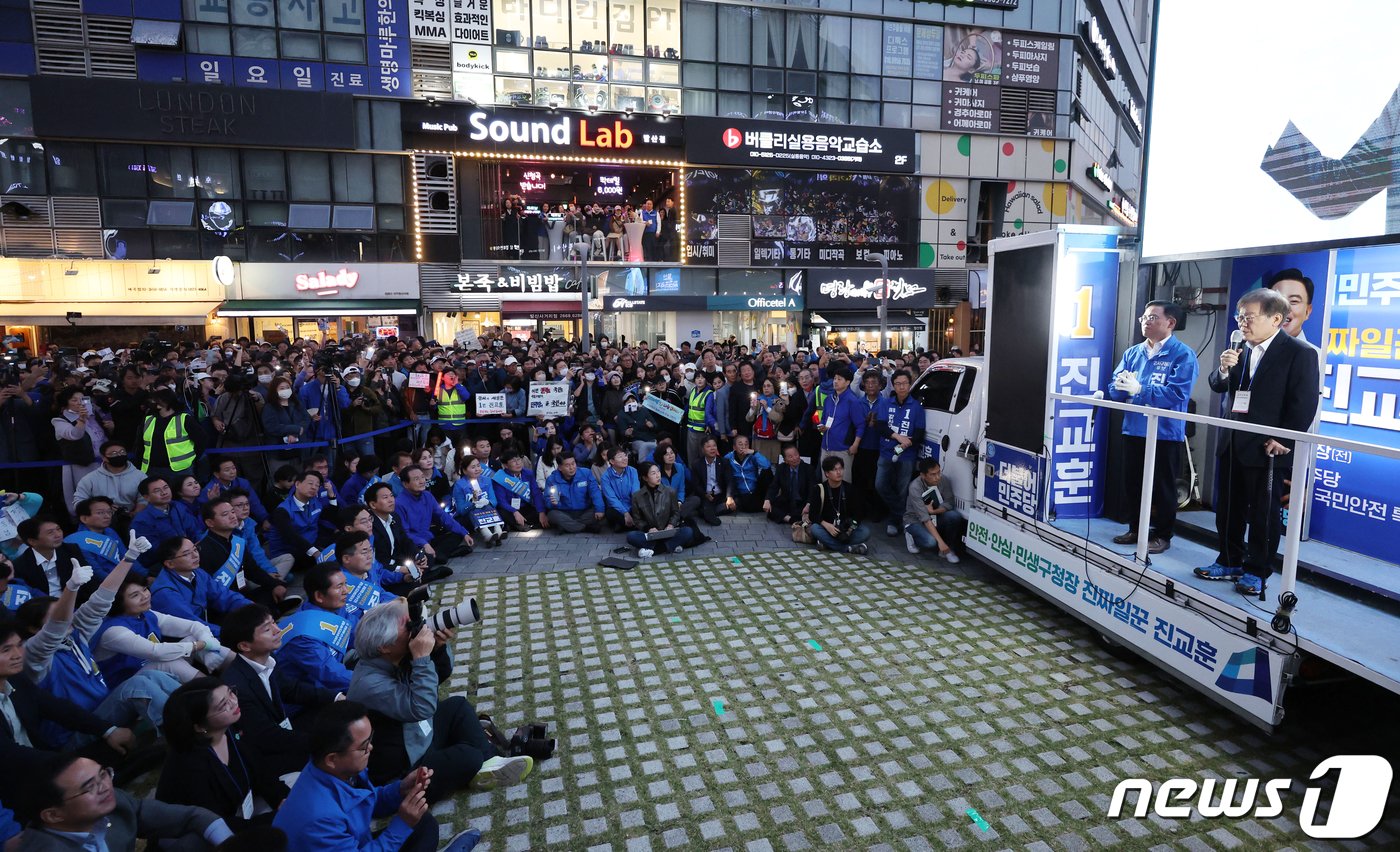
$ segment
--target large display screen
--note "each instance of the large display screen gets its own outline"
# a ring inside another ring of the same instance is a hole
[[[1161,3],[1158,15],[1143,219],[1143,255],[1150,260],[1268,246],[1284,246],[1400,233],[1400,53],[1394,49],[1394,34],[1400,30],[1400,4],[1353,0],[1336,0],[1323,6],[1301,0],[1237,0],[1227,3]]]

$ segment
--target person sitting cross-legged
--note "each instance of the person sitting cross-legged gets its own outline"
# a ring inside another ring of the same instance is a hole
[[[276,674],[283,685],[296,680],[323,689],[343,693],[349,686],[351,674],[344,661],[352,646],[354,630],[362,612],[350,612],[346,607],[348,588],[343,571],[338,564],[321,563],[314,566],[303,579],[307,599],[299,611],[281,621],[280,626],[286,632],[281,649],[277,654]],[[288,707],[294,715],[301,707]]]
[[[693,527],[684,525],[676,492],[662,481],[661,469],[653,462],[644,462],[640,465],[642,485],[630,498],[636,529],[627,534],[627,543],[636,548],[643,558],[649,557],[656,549],[678,554],[693,541],[696,531]],[[674,530],[674,534],[667,538],[648,539],[648,535]]]
[[[551,473],[546,483],[545,499],[548,506],[548,519],[551,525],[563,533],[596,532],[600,530],[605,508],[602,492],[591,471],[579,469],[577,461],[572,455],[565,455],[560,458],[558,469]]]
[[[461,694],[439,699],[439,673],[433,659],[435,649],[451,641],[454,631],[440,631],[436,634],[426,625],[410,625],[407,603],[399,600],[378,606],[366,613],[357,628],[355,646],[359,659],[346,697],[367,706],[379,737],[368,764],[371,780],[378,782],[400,777],[415,768],[428,768],[434,778],[427,795],[430,805],[469,785],[481,789],[521,782],[533,770],[533,759],[527,756],[501,758],[486,737],[473,705]]]
[[[824,480],[814,485],[803,513],[804,519],[820,548],[862,555],[867,551],[865,541],[870,537],[870,528],[858,524],[854,516],[857,510],[851,488],[844,480],[844,459],[839,455],[828,455],[821,462]]]

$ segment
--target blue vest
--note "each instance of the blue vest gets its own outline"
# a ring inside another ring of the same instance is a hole
[[[529,499],[531,492],[529,482],[511,475],[502,469],[492,474],[492,480],[511,493],[524,499]]]
[[[335,651],[337,658],[343,658],[348,651],[353,628],[351,623],[340,615],[317,608],[301,610],[282,620],[278,625],[286,632],[283,638],[283,648],[287,647],[293,639],[304,636],[326,645]]]
[[[81,527],[78,531],[65,537],[64,542],[78,547],[83,553],[93,557],[89,559],[96,577],[105,578],[122,558],[125,552],[122,543],[110,529],[100,533]]]
[[[390,597],[378,584],[368,579],[360,577],[349,571],[343,571],[347,586],[346,611],[351,614],[361,610],[369,610]]]
[[[55,652],[48,672],[38,686],[51,694],[67,700],[89,711],[94,710],[109,694],[107,683],[87,643],[70,636]],[[42,726],[45,737],[54,743],[66,743],[71,736],[71,732],[54,722],[45,721]]]
[[[0,605],[5,609],[13,612],[34,596],[34,592],[28,586],[17,580],[12,579],[0,599]]]
[[[91,640],[91,645],[100,647],[102,637],[108,629],[119,626],[126,627],[139,636],[147,638],[154,644],[159,644],[163,639],[155,614],[149,610],[141,616],[124,615],[107,618],[94,634]],[[125,654],[118,653],[98,663],[99,669],[111,688],[118,686],[133,675],[145,664],[146,660]]]

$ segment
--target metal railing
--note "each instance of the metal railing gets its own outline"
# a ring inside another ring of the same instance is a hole
[[[1137,526],[1136,559],[1139,564],[1146,564],[1150,529],[1151,496],[1154,482],[1159,418],[1166,418],[1256,434],[1267,438],[1292,440],[1294,445],[1292,452],[1290,507],[1306,507],[1311,501],[1312,483],[1307,475],[1308,464],[1314,445],[1320,444],[1365,454],[1400,459],[1400,450],[1368,443],[1186,412],[1179,412],[1091,396],[1055,393],[1048,394],[1051,400],[1145,415],[1147,419],[1143,475]],[[1284,540],[1281,595],[1295,591],[1302,521],[1287,524]],[[1291,514],[1301,519],[1305,515],[1301,510]]]

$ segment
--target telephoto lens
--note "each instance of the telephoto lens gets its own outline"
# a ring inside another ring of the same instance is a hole
[[[472,597],[455,606],[447,609],[439,610],[431,615],[427,620],[427,625],[434,631],[452,629],[462,626],[467,626],[477,623],[481,620],[480,610],[476,599]]]

